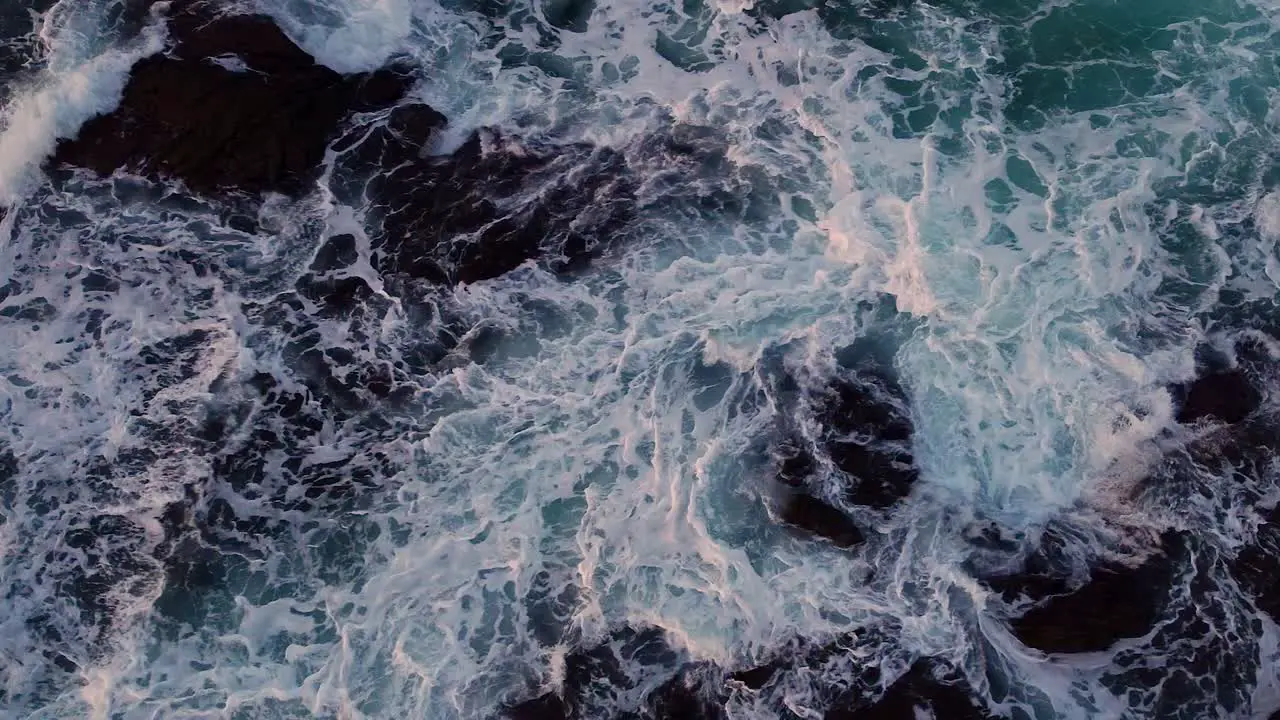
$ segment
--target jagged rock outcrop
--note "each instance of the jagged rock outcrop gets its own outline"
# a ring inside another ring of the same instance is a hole
[[[406,69],[389,68],[370,73],[342,75],[321,65],[289,39],[267,16],[228,14],[216,3],[198,0],[172,2],[165,18],[170,39],[164,52],[142,59],[133,67],[118,107],[85,123],[75,138],[60,142],[50,163],[83,167],[105,176],[122,169],[153,177],[177,179],[197,193],[277,191],[288,194],[303,192],[315,175],[326,147],[348,115],[389,107],[402,97],[413,82]]]

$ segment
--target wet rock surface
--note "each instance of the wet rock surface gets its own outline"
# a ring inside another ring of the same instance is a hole
[[[1240,422],[1259,408],[1262,396],[1244,370],[1239,367],[1205,374],[1188,384],[1175,389],[1175,397],[1181,397],[1176,418],[1179,423],[1190,424],[1205,419],[1212,419],[1228,423]]]
[[[1231,565],[1231,571],[1241,585],[1253,598],[1259,610],[1267,614],[1276,622],[1280,622],[1280,505],[1262,513],[1262,521],[1252,542],[1240,550]]]
[[[889,373],[873,367],[861,367],[855,370],[841,368],[816,391],[803,391],[793,379],[782,380],[782,394],[798,397],[782,442],[774,451],[780,496],[778,515],[783,522],[828,540],[843,548],[861,543],[865,538],[848,511],[857,507],[882,512],[908,496],[919,476],[911,451],[912,425],[904,391]]]
[[[1064,594],[1048,595],[1011,623],[1011,631],[1025,645],[1047,653],[1075,653],[1104,651],[1122,639],[1142,637],[1151,631],[1160,617],[1175,571],[1175,555],[1181,539],[1170,532],[1162,540],[1161,548],[1134,567],[1116,562],[1104,562],[1091,567],[1087,580]],[[1025,596],[1077,584],[1068,579],[1055,574],[1053,562],[1038,555],[1028,562],[1029,578],[1017,578],[1016,587]]]
[[[396,108],[382,126],[356,129],[336,144],[341,174],[351,179],[339,193],[366,201],[379,227],[374,244],[376,268],[390,278],[427,280],[436,283],[474,282],[499,276],[529,260],[545,256],[549,268],[562,272],[582,267],[604,240],[621,231],[634,208],[633,188],[622,155],[614,150],[583,145],[546,145],[511,137],[491,128],[477,131],[450,155],[430,155],[432,137],[446,120],[426,105],[409,105]],[[385,169],[369,176],[369,167]]]
[[[1275,374],[1276,361],[1267,346],[1271,339],[1267,332],[1255,330],[1238,331],[1216,334],[1197,350],[1198,372],[1194,380],[1172,386],[1169,391],[1177,406],[1176,421],[1188,425],[1207,421],[1230,424],[1238,424],[1257,414],[1262,405],[1268,380]]]
[[[685,656],[669,646],[660,630],[624,628],[602,644],[570,653],[566,658],[563,687],[508,706],[500,716],[512,720],[565,720],[581,718],[610,718],[614,720],[721,720],[729,716],[728,706],[743,693],[782,709],[785,692],[783,678],[797,673],[810,679],[819,668],[842,662],[846,655],[864,650],[868,644],[887,642],[889,636],[881,632],[863,630],[817,645],[798,639],[767,664],[731,672],[709,663],[687,662]],[[916,720],[921,717],[982,720],[995,717],[978,702],[964,678],[942,662],[926,658],[915,660],[904,674],[881,691],[878,667],[856,665],[832,687],[815,688],[816,697],[825,697],[823,717],[829,720]],[[653,676],[664,678],[654,685]]]
[[[970,539],[977,549],[975,557],[970,559],[969,569],[984,586],[999,594],[1006,604],[1019,605],[1041,601],[1051,596],[1068,594],[1072,589],[1072,578],[1085,569],[1075,567],[1073,560],[1067,553],[1068,541],[1059,529],[1051,526],[1043,533],[1035,547],[1028,552],[1019,553],[1022,537],[1009,537],[1004,529],[993,523],[978,529]]]
[[[1269,388],[1276,382],[1280,361],[1272,355],[1275,327],[1266,326],[1219,336],[1200,350],[1201,374],[1194,381],[1172,388],[1171,393],[1179,403],[1178,421],[1185,424],[1214,423],[1209,432],[1197,437],[1168,465],[1172,470],[1156,476],[1152,482],[1167,493],[1193,493],[1216,498],[1222,503],[1250,507],[1258,514],[1256,531],[1248,535],[1226,568],[1261,611],[1275,619],[1280,617],[1280,556],[1280,508],[1275,504],[1276,460],[1280,453],[1280,427],[1274,414],[1262,405]]]
[[[554,271],[571,271],[582,266],[608,236],[618,233],[634,209],[633,187],[620,152],[584,145],[553,145],[518,139],[489,128],[475,132],[448,155],[432,154],[434,137],[446,123],[444,116],[424,104],[409,104],[389,109],[401,100],[413,82],[408,67],[389,67],[371,73],[341,75],[317,63],[265,16],[228,14],[222,3],[188,0],[171,4],[166,16],[170,42],[165,51],[136,63],[117,109],[87,121],[75,138],[60,142],[49,165],[83,167],[105,176],[123,169],[153,178],[178,180],[196,194],[219,195],[305,192],[316,178],[328,146],[338,153],[333,188],[342,200],[370,208],[375,269],[394,283],[417,279],[432,284],[468,283],[496,277],[541,256]],[[325,304],[345,307],[368,293],[351,280],[331,287],[311,284],[311,297],[332,296]],[[384,115],[342,130],[354,115],[391,109]]]
[[[289,39],[267,16],[227,14],[224,4],[199,0],[178,0],[167,8],[169,44],[165,52],[140,60],[132,70],[117,109],[87,121],[75,138],[60,142],[50,164],[84,167],[104,176],[122,169],[153,177],[177,179],[197,193],[274,191],[290,194],[302,192],[314,177],[327,145],[347,115],[389,107],[401,98],[412,82],[406,71],[393,69],[343,76],[321,65]]]
[[[780,517],[782,521],[797,528],[801,528],[817,536],[828,540],[838,547],[847,548],[862,543],[865,537],[851,518],[839,509],[821,500],[801,492],[788,495],[782,502]]]
[[[806,482],[826,464],[841,474],[842,499],[851,505],[883,509],[891,506],[908,495],[919,475],[910,450],[912,424],[902,388],[885,374],[869,371],[837,375],[825,389],[807,400],[808,411],[817,429],[811,436],[798,438],[791,443],[794,449],[781,467],[779,477],[783,483],[795,486]]]
[[[825,447],[836,467],[853,481],[844,494],[846,501],[855,505],[882,508],[891,506],[906,496],[919,476],[909,446],[912,427],[903,389],[888,377],[864,372],[853,382],[839,381],[822,400],[823,410],[819,416],[827,430]]]
[[[684,656],[669,645],[662,630],[654,628],[635,629],[628,627],[615,632],[605,642],[569,653],[564,661],[564,676],[561,688],[509,706],[503,716],[515,720],[532,720],[536,718],[550,720],[600,717],[606,708],[629,708],[635,717],[664,718],[682,716],[663,714],[665,708],[681,705],[689,691],[677,673]],[[668,682],[659,688],[646,692],[643,683],[651,675],[669,676]],[[642,669],[645,677],[633,677],[636,669]],[[667,688],[671,683],[677,683],[676,687]],[[702,717],[696,714],[683,717]]]
[[[894,682],[882,696],[873,700],[859,698],[847,705],[834,707],[824,715],[824,720],[917,720],[922,717],[952,720],[985,720],[997,717],[978,704],[960,676],[948,670],[939,663],[923,660],[912,665],[907,673]]]

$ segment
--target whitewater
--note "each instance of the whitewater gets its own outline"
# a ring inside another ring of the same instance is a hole
[[[1002,718],[1266,718],[1280,707],[1280,630],[1226,571],[1230,556],[1258,531],[1257,498],[1280,499],[1273,472],[1235,482],[1220,466],[1175,460],[1209,431],[1179,425],[1173,386],[1194,380],[1209,345],[1234,358],[1222,335],[1252,337],[1268,358],[1280,358],[1280,257],[1280,6],[1269,0],[830,0],[259,0],[242,7],[270,15],[299,46],[339,73],[373,70],[399,57],[417,68],[413,96],[450,118],[433,152],[452,152],[478,127],[615,150],[641,169],[636,215],[590,266],[565,276],[533,261],[497,278],[433,289],[412,302],[387,285],[370,262],[365,208],[327,184],[341,151],[329,150],[324,177],[300,199],[272,196],[250,212],[127,175],[49,177],[41,163],[92,116],[115,108],[133,63],[165,46],[163,24],[117,0],[24,1],[0,12],[0,466],[0,716],[18,718],[488,718],[566,682],[566,656],[631,628],[660,630],[670,656],[634,662],[599,716],[628,710],[688,662],[739,671],[769,662],[794,643],[876,635],[838,657],[778,674],[764,691],[735,685],[724,708],[731,718],[821,718],[857,667],[877,668],[885,686],[921,657],[944,659]],[[777,521],[780,439],[813,429],[808,401],[834,378],[870,364],[901,384],[919,476],[909,497],[890,508],[845,507],[867,540],[843,549]],[[1016,609],[977,576],[1053,530],[1069,539],[1068,556],[1139,565],[1171,530],[1191,534],[1156,629],[1098,652],[1046,655],[1021,645],[1007,627]],[[353,276],[366,280],[375,297],[349,314],[284,299],[333,237],[354,236]],[[313,384],[370,366],[389,368],[398,391],[376,404],[318,397]],[[666,142],[695,160],[696,172],[671,172]]]

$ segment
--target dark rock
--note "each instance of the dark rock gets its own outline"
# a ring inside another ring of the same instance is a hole
[[[988,552],[979,554],[981,565],[975,566],[971,559],[969,570],[987,587],[999,593],[1006,602],[1012,604],[1028,601],[1037,602],[1054,595],[1065,595],[1073,589],[1072,580],[1077,571],[1067,553],[1068,540],[1058,528],[1050,527],[1041,536],[1037,545],[1023,556],[1018,554],[1020,538],[1005,538],[998,527],[986,527],[980,537],[971,540]]]
[[[549,24],[555,27],[574,32],[585,32],[588,27],[588,21],[594,9],[595,4],[594,0],[545,0],[543,7],[543,14]]]
[[[919,475],[909,448],[912,429],[902,389],[884,374],[864,368],[860,372],[842,371],[821,391],[801,400],[796,411],[801,420],[776,452],[778,460],[776,478],[785,488],[779,517],[786,522],[847,547],[863,542],[864,536],[849,516],[823,497],[830,480],[822,475],[830,469],[837,471],[836,485],[841,488],[839,500],[851,506],[886,510],[909,494]]]
[[[145,543],[144,530],[131,520],[118,515],[104,514],[90,517],[86,523],[67,529],[63,538],[65,548],[54,551],[64,556],[71,551],[81,556],[77,562],[67,564],[56,585],[61,595],[74,600],[79,608],[81,620],[104,637],[107,632],[120,594],[129,586],[146,587],[140,580],[153,570],[141,550]]]
[[[643,716],[655,720],[723,720],[728,717],[723,706],[724,701],[719,692],[720,686],[717,670],[711,666],[694,666],[684,669],[653,692],[646,699]]]
[[[1205,418],[1215,419],[1228,423],[1237,423],[1256,411],[1261,404],[1262,396],[1243,369],[1234,369],[1206,374],[1186,385],[1175,389],[1175,396],[1181,399],[1176,419],[1179,423],[1190,424]]]
[[[655,628],[638,629],[627,627],[615,632],[608,640],[596,646],[571,652],[565,659],[564,682],[559,692],[548,693],[506,707],[502,712],[503,717],[512,719],[543,718],[550,720],[568,720],[601,717],[604,708],[616,708],[621,693],[635,687],[645,679],[628,676],[627,669],[639,669],[646,674],[659,674],[671,677],[679,686],[669,687],[670,682],[647,696],[644,708],[622,708],[623,712],[643,713],[648,718],[656,711],[674,711],[695,706],[698,702],[698,691],[689,687],[689,678],[676,673],[682,662],[682,655],[669,646],[662,630]],[[676,714],[659,717],[681,717]]]
[[[349,234],[341,234],[329,238],[317,252],[310,267],[312,271],[323,272],[349,267],[359,259],[355,237]]]
[[[558,694],[551,692],[517,704],[507,708],[504,712],[504,716],[510,720],[566,720],[576,716],[574,709]]]
[[[472,134],[455,153],[445,156],[425,155],[435,131],[443,125],[443,117],[421,105],[396,108],[382,126],[355,129],[334,146],[340,153],[340,194],[360,192],[372,205],[371,215],[380,225],[373,242],[373,265],[385,276],[439,283],[468,283],[500,276],[529,260],[548,255],[548,265],[559,272],[579,267],[595,253],[603,237],[620,229],[632,210],[631,188],[622,156],[613,150],[580,145],[552,145],[517,140],[487,128]],[[370,167],[387,169],[358,182],[349,179],[368,176]]]
[[[836,546],[844,548],[851,547],[864,541],[864,536],[851,519],[840,510],[822,501],[803,493],[796,493],[791,495],[782,503],[781,518],[784,522],[798,527],[831,541]]]
[[[765,358],[765,367],[781,417],[780,442],[773,451],[780,520],[845,547],[856,545],[866,539],[856,522],[868,510],[886,510],[908,496],[919,475],[911,450],[912,425],[904,391],[885,366],[893,360],[852,345],[836,354],[839,365],[831,377],[815,378],[786,368],[780,357]]]
[[[901,388],[886,377],[863,373],[854,380],[839,380],[821,400],[822,410],[819,416],[828,430],[826,448],[835,466],[854,480],[844,495],[851,504],[879,508],[889,507],[907,495],[919,477],[909,446],[912,427]]]
[[[798,488],[803,487],[805,482],[817,469],[816,461],[812,453],[802,445],[803,440],[792,440],[782,445],[779,450],[779,460],[777,474],[777,479],[783,484],[789,487]]]
[[[1280,505],[1263,514],[1263,522],[1259,527],[1254,541],[1240,550],[1231,565],[1232,574],[1246,591],[1250,593],[1259,609],[1280,623],[1280,568]]]
[[[99,271],[91,271],[84,276],[81,281],[82,288],[87,292],[114,292],[118,290],[120,286],[119,282]]]
[[[780,649],[772,662],[727,674],[720,667],[705,663],[688,663],[666,645],[658,631],[625,629],[600,646],[571,653],[565,660],[565,682],[561,693],[547,693],[506,708],[502,716],[514,720],[571,720],[581,718],[611,718],[615,720],[725,720],[726,705],[734,692],[754,692],[764,703],[785,702],[770,683],[782,673],[799,670],[810,679],[824,678],[833,661],[844,667],[851,655],[860,659],[867,652],[894,655],[892,628],[865,628],[814,646],[801,638]],[[814,691],[830,702],[825,717],[834,720],[912,720],[928,716],[950,720],[987,720],[996,717],[987,711],[962,675],[938,660],[917,659],[906,673],[881,692],[879,664],[854,661],[832,685]],[[667,678],[638,700],[629,692],[651,682],[654,676]],[[638,670],[649,677],[630,677],[626,672]]]
[[[728,678],[742,683],[748,687],[757,690],[763,688],[775,675],[781,668],[781,663],[775,662],[731,673]]]
[[[1121,639],[1142,637],[1152,630],[1162,611],[1175,572],[1171,554],[1180,540],[1174,533],[1167,533],[1160,549],[1135,568],[1118,563],[1107,563],[1093,569],[1087,582],[1067,594],[1054,595],[1036,605],[1011,623],[1012,632],[1023,644],[1047,653],[1074,653],[1104,651]],[[1053,588],[1051,576],[1045,586]]]
[[[60,142],[51,161],[56,165],[82,166],[105,176],[122,169],[147,175],[181,180],[192,190],[203,194],[225,191],[301,193],[315,174],[328,143],[347,114],[385,108],[401,98],[412,82],[406,71],[386,69],[369,74],[341,75],[320,65],[293,42],[266,16],[226,14],[218,3],[201,0],[179,0],[171,4],[167,20],[171,40],[167,52],[142,59],[133,68],[117,109],[87,121],[76,138]]]
[[[367,302],[376,295],[363,278],[351,276],[333,278],[308,274],[299,279],[296,284],[296,288],[300,294],[317,304],[321,317],[346,317],[356,311],[362,304]]]
[[[941,720],[993,720],[996,716],[980,705],[959,675],[948,671],[937,663],[925,660],[917,662],[878,699],[869,700],[863,694],[832,707],[824,716],[824,720],[914,720],[925,717]]]

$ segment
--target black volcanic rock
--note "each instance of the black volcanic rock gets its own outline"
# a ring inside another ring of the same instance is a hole
[[[1240,550],[1231,565],[1231,572],[1244,589],[1250,593],[1259,609],[1268,614],[1274,621],[1280,622],[1280,557],[1280,505],[1263,514],[1263,522],[1258,529],[1255,540]]]
[[[826,456],[834,467],[845,475],[843,498],[852,505],[883,509],[891,506],[907,495],[919,477],[910,448],[912,427],[902,388],[883,374],[868,369],[854,374],[841,374],[834,378],[825,390],[807,401],[821,433],[809,447]],[[783,471],[794,477],[812,460],[796,458]]]
[[[728,717],[725,711],[719,671],[714,667],[709,665],[694,665],[684,669],[647,696],[641,716],[655,720],[723,720]]]
[[[1069,594],[1072,589],[1073,565],[1066,553],[1068,541],[1056,526],[1046,529],[1033,549],[1020,556],[1016,553],[1019,549],[1018,538],[1005,537],[999,525],[991,524],[982,528],[978,536],[970,539],[980,550],[967,564],[970,570],[984,586],[1000,594],[1006,603],[1039,602],[1051,596]]]
[[[783,521],[848,548],[865,539],[855,522],[836,506],[841,502],[849,506],[886,510],[908,495],[920,475],[910,449],[912,426],[902,388],[886,374],[869,367],[856,371],[842,370],[821,390],[802,395],[787,422],[794,424],[776,451],[776,479],[782,487],[779,515]],[[827,495],[831,471],[835,471],[836,500]],[[796,383],[788,377],[783,383],[794,390]]]
[[[565,720],[576,716],[574,708],[570,706],[568,702],[557,693],[550,692],[516,704],[506,709],[503,716],[509,720]]]
[[[1162,611],[1174,573],[1173,553],[1179,541],[1176,535],[1168,532],[1163,539],[1161,551],[1154,553],[1135,568],[1118,563],[1105,563],[1093,568],[1087,582],[1067,594],[1053,595],[1033,607],[1011,623],[1011,631],[1023,644],[1047,653],[1074,653],[1103,651],[1122,639],[1142,637],[1152,630]],[[1052,575],[1046,572],[1039,586],[1050,589],[1054,586]]]
[[[921,657],[884,691],[880,690],[881,665],[860,660],[869,649],[894,654],[892,629],[864,628],[817,644],[798,638],[777,649],[774,659],[763,665],[730,673],[711,663],[687,663],[683,655],[668,647],[659,630],[624,628],[602,644],[571,652],[566,658],[562,689],[510,705],[499,712],[508,720],[574,720],[590,718],[617,720],[725,720],[731,697],[745,691],[784,715],[786,684],[773,682],[782,675],[793,673],[819,681],[818,696],[826,698],[825,718],[832,720],[915,720],[927,713],[941,720],[988,720],[993,718],[961,674],[942,661]],[[834,666],[847,667],[847,673],[826,677]],[[641,672],[642,678],[627,673]]]
[[[852,520],[840,510],[825,502],[803,493],[797,493],[791,495],[782,502],[781,519],[788,524],[793,525],[830,541],[838,547],[846,548],[862,543],[865,537]]]
[[[849,672],[833,679],[837,689],[824,713],[825,720],[916,720],[922,717],[931,717],[940,720],[993,720],[995,716],[989,712],[963,676],[945,662],[932,658],[917,658],[907,672],[895,680],[884,691],[880,691],[881,665],[855,661],[849,667]],[[807,676],[852,653],[858,658],[871,646],[878,646],[883,653],[892,643],[892,630],[888,628],[869,629],[864,628],[819,645],[812,645],[800,639],[765,665],[728,674],[727,679],[738,682],[755,691],[769,692],[769,684],[779,675],[804,667],[802,674]]]
[[[133,68],[117,109],[86,122],[75,139],[60,141],[51,164],[77,166],[105,175],[124,169],[149,176],[178,179],[200,194],[231,191],[300,193],[314,176],[328,144],[348,114],[386,108],[400,99],[412,82],[406,72],[392,69],[344,76],[320,65],[293,42],[266,16],[225,14],[219,3],[200,0],[179,0],[171,4],[167,19],[170,41],[167,51],[141,60]]]
[[[1262,399],[1261,393],[1256,389],[1247,374],[1240,368],[1204,374],[1192,382],[1175,390],[1175,395],[1182,396],[1176,419],[1179,423],[1190,424],[1205,418],[1210,418],[1229,423],[1239,422],[1258,409]]]
[[[907,673],[894,682],[881,697],[869,702],[865,696],[856,696],[852,702],[841,703],[826,712],[823,720],[916,720],[925,716],[942,720],[994,720],[995,716],[979,704],[958,674],[948,671],[936,663],[922,659],[913,664]]]
[[[547,256],[549,265],[556,271],[573,270],[590,258],[604,239],[618,231],[630,216],[635,202],[624,159],[617,151],[580,144],[554,145],[518,140],[491,129],[476,131],[452,155],[428,155],[435,132],[444,125],[444,118],[424,105],[396,107],[384,125],[355,129],[336,144],[341,172],[339,193],[368,201],[376,228],[373,264],[383,275],[438,283],[471,282],[497,277],[533,258]],[[386,169],[361,181],[370,166]]]
[[[616,706],[618,695],[633,688],[643,679],[631,677],[626,672],[628,668],[642,668],[645,673],[661,673],[676,679],[680,677],[676,672],[681,660],[680,654],[669,646],[662,630],[655,628],[636,628],[624,627],[600,644],[571,652],[565,657],[563,684],[559,691],[550,692],[506,707],[501,715],[510,720],[542,719],[549,720],[566,720],[599,717],[603,708]],[[654,705],[664,703],[676,706],[687,706],[689,689],[657,690],[646,699],[651,714]]]

